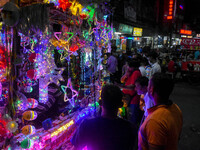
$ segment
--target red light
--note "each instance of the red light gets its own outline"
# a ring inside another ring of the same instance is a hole
[[[169,15],[172,15],[172,12],[169,12]]]
[[[192,33],[192,31],[191,30],[187,30],[181,29],[180,32],[180,34],[191,35]]]
[[[169,8],[172,8],[173,6],[174,5],[169,5]]]
[[[171,20],[172,18],[172,16],[167,16],[167,20]]]

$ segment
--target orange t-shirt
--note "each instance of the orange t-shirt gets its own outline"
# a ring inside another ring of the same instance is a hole
[[[130,77],[127,78],[125,82],[125,86],[132,85],[134,85],[136,80],[137,80],[138,77],[142,76],[140,71],[139,70],[135,70]],[[140,97],[141,96],[137,95],[132,98],[134,99],[132,99],[130,104],[139,104]],[[132,96],[137,93],[136,92],[135,90],[123,90],[124,95],[125,94],[128,94]]]
[[[164,146],[164,150],[178,150],[178,142],[182,127],[183,122],[182,113],[180,109],[176,104],[173,104],[169,106],[165,105],[161,105],[153,107],[149,109],[148,110],[148,116],[145,120],[143,124],[141,125],[138,136],[138,150],[147,150],[149,149],[149,145],[160,146]]]

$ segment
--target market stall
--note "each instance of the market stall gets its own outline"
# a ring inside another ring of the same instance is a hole
[[[200,83],[200,79],[199,81],[200,75],[200,59],[198,55],[200,48],[200,39],[196,38],[183,38],[181,42],[182,50],[182,51],[185,50],[186,52],[185,57],[182,62],[181,65],[181,70],[182,76],[186,77],[189,82],[192,83]]]
[[[111,40],[113,36],[113,31],[111,19],[111,8],[109,4],[103,1],[49,0],[36,0],[32,1],[22,0],[17,3],[8,2],[2,5],[1,13],[3,22],[1,22],[0,31],[0,123],[0,149],[7,149],[68,149],[70,146],[70,140],[74,132],[82,120],[88,117],[98,116],[99,106],[98,102],[100,98],[101,87],[106,81],[108,74],[105,68],[107,57],[107,53],[111,53]]]

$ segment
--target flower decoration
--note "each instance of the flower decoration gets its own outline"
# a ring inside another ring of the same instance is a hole
[[[72,4],[72,3],[69,2],[69,0],[61,0],[57,1],[59,2],[59,8],[62,8],[64,12],[67,8],[70,8]]]
[[[8,122],[6,126],[9,131],[13,133],[18,129],[18,125],[15,121],[12,121]]]

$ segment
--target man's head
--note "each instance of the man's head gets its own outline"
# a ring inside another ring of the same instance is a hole
[[[154,51],[153,51],[149,53],[147,57],[149,61],[150,65],[151,64],[155,63],[158,57],[158,54]]]
[[[142,76],[142,77],[137,78],[137,80],[135,82],[135,90],[137,91],[138,95],[146,94],[147,93],[148,81],[149,81],[147,77]]]
[[[101,94],[101,96],[103,108],[109,111],[114,111],[123,106],[122,98],[123,96],[122,92],[119,87],[112,84],[106,84],[103,88]]]
[[[129,69],[127,70],[131,71],[135,70],[139,68],[140,64],[138,60],[133,58],[134,59],[129,59],[128,62]]]
[[[174,87],[174,83],[172,79],[169,75],[161,73],[155,73],[149,82],[148,89],[149,96],[154,100],[154,104],[156,105],[164,103],[167,103],[169,99],[169,97],[172,92]]]

